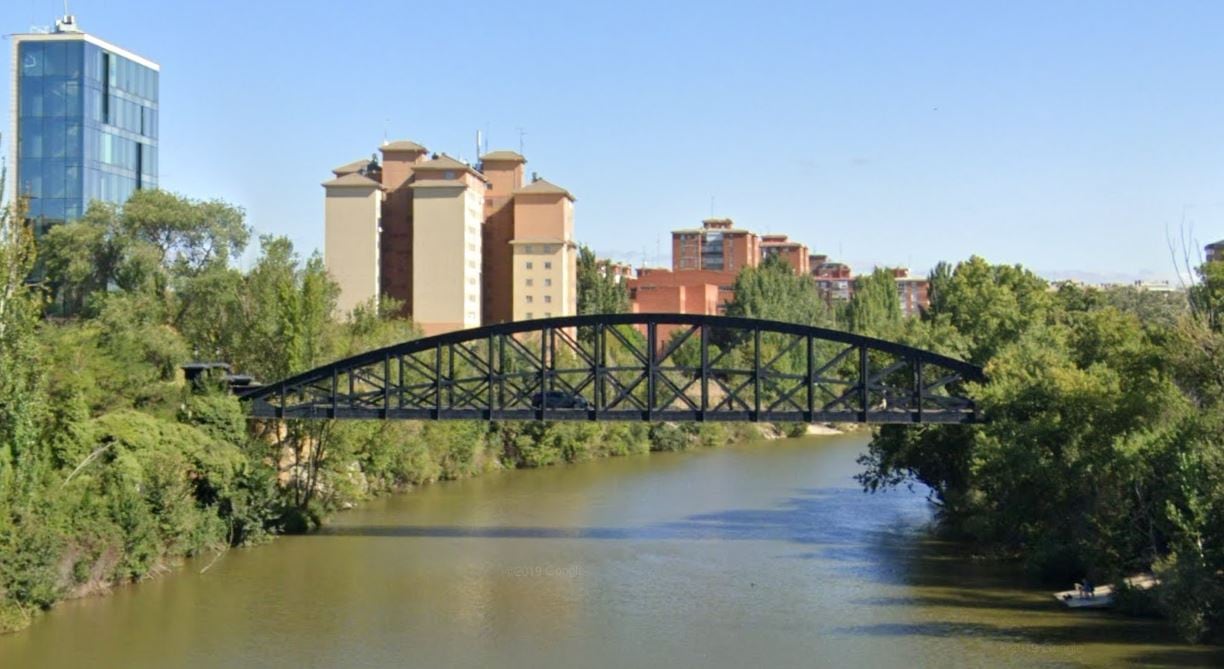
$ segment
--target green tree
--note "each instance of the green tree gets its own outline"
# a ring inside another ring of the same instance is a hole
[[[1224,261],[1218,260],[1205,263],[1198,268],[1199,282],[1190,288],[1190,302],[1195,314],[1206,322],[1210,328],[1218,332],[1224,330]]]
[[[628,295],[624,285],[616,281],[614,277],[601,270],[594,252],[587,245],[580,246],[577,264],[577,279],[578,283],[577,310],[579,314],[606,314],[623,313],[629,310]]]
[[[845,307],[845,316],[843,320],[852,332],[883,338],[892,338],[899,331],[902,320],[901,306],[895,278],[890,270],[878,267],[869,275],[855,278],[853,295]]]
[[[797,275],[789,264],[779,256],[769,256],[757,267],[744,268],[737,276],[734,283],[735,298],[727,304],[726,312],[728,316],[773,320],[817,326],[827,325],[832,321],[828,307],[820,298],[810,277]]]
[[[226,272],[230,260],[243,251],[251,234],[239,208],[217,200],[197,201],[162,190],[137,190],[122,207],[94,201],[79,221],[53,227],[42,241],[40,253],[48,284],[56,292],[61,310],[68,315],[92,315],[97,307],[89,301],[111,290],[152,293],[167,303],[172,323],[177,325],[200,299],[211,293],[192,284],[204,275]]]
[[[991,266],[976,257],[953,268],[941,264],[931,276],[932,305],[924,320],[905,324],[903,339],[984,362],[989,382],[966,388],[990,422],[980,426],[923,426],[914,430],[886,426],[872,439],[860,479],[868,490],[919,481],[929,486],[944,527],[978,543],[981,549],[1020,559],[1032,570],[1061,582],[1086,575],[1102,582],[1139,569],[1153,568],[1164,581],[1154,601],[1190,639],[1213,639],[1224,633],[1224,540],[1224,377],[1224,335],[1213,329],[1213,267],[1202,268],[1203,279],[1191,297],[1196,316],[1191,318],[1176,298],[1155,298],[1129,290],[1102,290],[1065,285],[1051,294],[1037,278],[1018,267]]]
[[[970,360],[980,364],[988,360],[1005,344],[1016,340],[1024,330],[1046,318],[1052,303],[1045,281],[1019,266],[991,265],[982,258],[975,256],[959,264],[949,273],[946,265],[937,266],[931,277],[931,302],[928,319],[954,328],[968,338]]]

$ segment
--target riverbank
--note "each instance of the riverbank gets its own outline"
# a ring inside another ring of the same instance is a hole
[[[493,471],[534,468],[642,453],[719,447],[759,436],[756,424],[500,424],[468,423],[446,424],[390,423],[374,426],[348,424],[327,436],[326,449],[306,451],[307,466],[299,464],[302,454],[275,445],[278,467],[249,470],[246,486],[264,489],[261,497],[233,496],[249,506],[230,513],[230,528],[216,527],[215,505],[186,496],[175,506],[158,502],[169,488],[183,495],[192,486],[221,486],[220,480],[234,475],[218,470],[216,460],[222,454],[236,464],[238,452],[222,442],[209,444],[188,425],[163,426],[145,415],[129,412],[121,418],[142,425],[139,433],[117,429],[119,420],[108,420],[109,432],[98,435],[117,442],[109,457],[96,463],[103,472],[130,457],[149,475],[155,470],[160,483],[132,501],[132,508],[150,529],[119,524],[114,531],[89,526],[48,535],[46,547],[36,555],[43,565],[15,562],[0,567],[10,571],[10,581],[35,585],[37,597],[13,598],[0,588],[0,633],[19,631],[34,623],[39,614],[61,601],[108,595],[118,586],[174,572],[188,557],[228,550],[230,544],[259,545],[280,535],[306,532],[321,526],[330,515],[388,494],[401,493],[436,482],[473,478]],[[214,539],[187,541],[177,538],[192,530],[187,521],[211,527]],[[244,528],[251,540],[234,542],[234,517],[268,525]],[[189,436],[177,453],[165,432]],[[316,491],[306,498],[293,495],[305,481]],[[132,550],[134,532],[146,543],[135,556]],[[93,469],[86,469],[75,485],[88,485]],[[206,413],[197,406],[189,418],[197,421]],[[281,492],[266,488],[275,480]]]
[[[417,487],[411,494],[383,496],[332,517],[321,531],[281,538],[257,550],[231,552],[201,575],[212,556],[191,559],[181,572],[102,597],[67,603],[26,633],[0,638],[0,666],[62,668],[83,666],[208,667],[544,666],[713,668],[743,666],[1054,666],[1107,667],[1137,665],[1219,666],[1216,649],[1185,646],[1156,621],[1067,613],[1044,592],[1021,581],[1011,566],[970,559],[960,547],[930,537],[931,510],[922,488],[866,496],[853,481],[867,434],[741,442],[724,447],[593,460],[562,467],[530,468]]]

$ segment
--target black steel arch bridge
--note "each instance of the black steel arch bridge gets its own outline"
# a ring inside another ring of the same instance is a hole
[[[965,383],[985,381],[981,368],[956,359],[901,344],[834,330],[759,319],[677,314],[608,314],[564,317],[504,323],[413,340],[363,353],[275,382],[238,391],[252,418],[289,419],[543,420],[716,422],[720,421],[888,423],[980,423],[978,408],[965,394]]]

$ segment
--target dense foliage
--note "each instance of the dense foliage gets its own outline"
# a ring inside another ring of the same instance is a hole
[[[584,245],[580,247],[577,263],[577,314],[600,314],[623,313],[629,310],[628,294],[623,283],[619,282],[601,267],[595,253],[588,247]]]
[[[881,338],[891,338],[899,331],[902,319],[900,300],[896,282],[892,272],[884,268],[876,268],[872,274],[855,278],[851,299],[845,304],[843,321],[850,330],[860,333]]]
[[[247,272],[232,267],[252,235],[241,210],[220,201],[199,202],[161,191],[138,191],[123,208],[94,203],[81,221],[54,227],[36,246],[17,206],[0,210],[0,539],[0,632],[21,627],[56,601],[147,576],[184,557],[262,541],[274,533],[313,528],[328,513],[380,492],[507,467],[536,467],[591,458],[723,443],[738,435],[722,428],[627,425],[522,424],[293,421],[250,426],[236,400],[220,387],[186,388],[178,366],[191,359],[223,360],[260,379],[276,379],[340,357],[419,336],[413,322],[399,317],[399,304],[363,305],[349,314],[335,314],[337,292],[317,255],[301,259],[286,238],[261,237],[258,257]],[[623,310],[623,289],[599,275],[588,261],[582,284],[588,309]]]
[[[953,267],[942,265],[931,274],[931,308],[903,333],[914,343],[964,357],[985,366],[990,382],[969,388],[990,422],[976,429],[958,426],[884,427],[873,440],[861,480],[870,491],[916,479],[930,487],[945,528],[999,554],[1017,557],[1039,575],[1065,583],[1086,575],[1102,583],[1139,570],[1153,569],[1163,582],[1153,601],[1192,639],[1218,637],[1224,629],[1224,340],[1220,325],[1224,293],[1219,262],[1201,268],[1201,282],[1179,304],[1162,295],[1123,289],[1101,290],[1065,285],[1055,289],[1022,268],[992,265],[976,257]]]
[[[734,283],[734,298],[726,306],[726,315],[730,316],[784,321],[817,326],[829,326],[832,321],[832,313],[816,291],[811,277],[797,275],[789,263],[777,255],[770,255],[759,266],[745,268],[737,276]]]

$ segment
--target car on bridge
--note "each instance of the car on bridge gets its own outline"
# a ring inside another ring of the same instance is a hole
[[[560,390],[551,390],[544,393],[535,393],[531,398],[532,408],[563,409],[588,409],[590,405],[589,401],[580,395]]]

